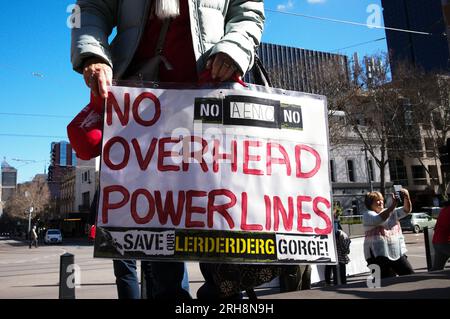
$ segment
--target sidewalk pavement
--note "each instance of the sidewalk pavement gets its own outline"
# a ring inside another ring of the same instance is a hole
[[[419,273],[412,275],[385,279],[381,281],[381,288],[368,288],[366,281],[362,281],[340,286],[324,287],[315,289],[284,293],[271,294],[259,297],[261,299],[450,299],[450,269],[426,273]]]
[[[348,284],[341,286],[323,287],[322,283],[314,284],[311,290],[283,293],[279,293],[279,288],[275,286],[255,289],[258,299],[381,299],[430,299],[441,298],[450,299],[450,268],[443,271],[437,272],[421,272],[413,275],[386,279],[382,280],[380,288],[368,288],[366,283],[367,273],[348,277]],[[87,254],[85,262],[89,272],[82,278],[87,280],[87,284],[83,279],[82,289],[77,289],[76,294],[77,299],[116,299],[117,297],[111,265],[109,260],[101,259],[92,260]],[[58,297],[58,263],[52,264],[53,271],[40,274],[36,273],[31,277],[40,282],[34,283],[25,283],[21,286],[19,278],[15,281],[16,294],[11,290],[7,298],[36,298],[53,299]],[[191,295],[195,297],[197,289],[203,284],[203,277],[199,270],[198,263],[188,262]],[[28,242],[11,239],[1,241],[5,244],[13,246],[26,246]],[[85,240],[73,240],[82,246],[89,245]],[[21,274],[21,280],[28,279]],[[34,249],[33,254],[38,252]]]

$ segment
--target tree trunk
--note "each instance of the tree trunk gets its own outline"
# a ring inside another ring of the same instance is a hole
[[[381,149],[380,174],[380,191],[384,198],[385,198],[385,170],[386,162],[385,160],[386,144],[384,140],[382,140],[381,146],[380,151]]]

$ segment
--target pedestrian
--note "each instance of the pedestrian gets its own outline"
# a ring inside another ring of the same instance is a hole
[[[367,209],[363,215],[363,224],[365,232],[364,247],[364,254],[369,266],[373,264],[380,266],[381,278],[391,277],[397,275],[406,275],[413,274],[414,270],[409,262],[405,253],[407,252],[405,241],[400,225],[399,220],[409,214],[412,210],[412,206],[408,190],[402,189],[404,206],[397,208],[397,198],[392,194],[392,202],[388,209],[384,209],[384,196],[379,192],[370,192],[365,195],[365,205]]]
[[[33,226],[32,230],[30,232],[30,242],[29,247],[31,250],[32,246],[33,245],[34,245],[36,249],[38,246],[38,236],[36,232],[36,226]]]
[[[346,264],[348,264],[351,259],[347,256],[350,252],[350,247],[351,241],[347,234],[341,229],[337,229],[334,233],[335,237],[337,251],[337,255],[338,265],[325,265],[325,280],[327,285],[331,285],[331,279],[333,279],[333,285],[343,284],[347,284],[346,275]]]
[[[333,218],[334,216],[333,222],[334,230],[342,230],[342,227],[340,221],[340,211],[339,206],[335,205],[334,204],[333,211]]]
[[[312,269],[311,265],[307,264],[308,265],[286,265],[280,266],[280,274],[279,278],[280,282],[280,292],[286,292],[302,290],[307,290],[311,289],[311,275]]]
[[[149,81],[194,83],[206,78],[215,81],[227,81],[241,77],[252,65],[255,51],[261,37],[264,22],[263,1],[221,0],[213,1],[163,0],[124,1],[114,0],[97,1],[93,0],[78,0],[81,26],[72,29],[72,63],[75,70],[83,74],[84,80],[94,96],[107,98],[107,86],[112,84],[112,79],[121,80],[129,79]],[[152,284],[151,298],[160,299],[191,299],[189,292],[182,288],[182,281],[187,268],[183,262],[148,262],[143,262],[144,272]],[[136,262],[132,260],[114,260],[114,268],[118,289],[125,294],[119,293],[119,298],[124,297],[134,298],[139,294],[136,290],[137,285]],[[108,39],[114,27],[117,27],[117,33],[112,43],[108,43]]]
[[[434,260],[432,270],[440,270],[444,269],[445,265],[450,257],[450,202],[447,202],[441,210],[438,217],[437,221],[435,225],[433,237],[432,241],[435,253],[434,254]]]

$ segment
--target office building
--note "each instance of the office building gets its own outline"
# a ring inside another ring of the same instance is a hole
[[[263,65],[269,73],[274,86],[289,90],[318,94],[322,94],[323,79],[328,66],[332,63],[335,66],[340,66],[342,73],[344,79],[349,80],[348,58],[344,55],[330,53],[267,43],[262,43],[258,49],[258,55]],[[246,77],[246,81],[252,83],[254,80],[250,72]]]
[[[389,30],[386,30],[386,34],[387,42],[392,64],[393,75],[395,79],[396,68],[396,64],[406,61],[429,72],[437,72],[444,73],[450,71],[449,56],[449,49],[448,36],[446,32],[446,24],[443,9],[443,2],[440,0],[382,0],[384,20],[386,27],[430,33],[431,35],[419,34]]]
[[[4,159],[1,164],[0,185],[0,217],[3,213],[3,208],[6,202],[14,193],[16,189],[17,183],[17,170],[6,162]]]

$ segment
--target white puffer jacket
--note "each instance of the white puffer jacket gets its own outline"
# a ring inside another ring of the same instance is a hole
[[[113,67],[114,78],[120,79],[132,60],[139,43],[151,5],[151,0],[77,0],[81,12],[80,21],[81,27],[72,29],[72,38],[71,59],[74,70],[81,73],[84,59],[95,56],[100,57]],[[197,69],[200,73],[204,69],[207,58],[219,52],[223,52],[231,56],[244,74],[252,66],[254,53],[261,37],[265,18],[263,1],[223,0],[187,0],[189,5],[192,38],[194,51],[197,62]],[[114,27],[117,27],[117,33],[111,44],[107,41]]]

